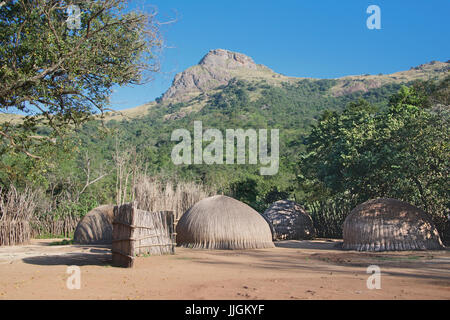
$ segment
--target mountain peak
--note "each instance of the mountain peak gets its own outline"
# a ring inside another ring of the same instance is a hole
[[[192,67],[176,75],[171,86],[162,97],[163,101],[170,99],[177,101],[182,101],[187,100],[194,95],[216,88],[222,85],[226,85],[232,79],[236,77],[244,77],[250,74],[256,75],[262,73],[273,73],[270,69],[262,65],[258,65],[249,57],[244,54],[221,49],[215,49],[209,51],[201,60],[198,65]]]
[[[234,52],[222,49],[215,49],[209,51],[202,59],[199,64],[199,65],[207,67],[218,68],[233,69],[240,68],[257,69],[257,65],[254,63],[253,59],[241,53]]]
[[[263,80],[276,85],[284,81],[298,80],[302,78],[287,77],[276,73],[264,65],[256,64],[251,57],[244,54],[222,49],[215,49],[209,51],[200,61],[198,64],[176,75],[171,86],[164,94],[160,100],[165,101],[170,100],[176,102],[188,101],[198,95],[215,89],[221,86],[226,85],[234,78],[249,81],[259,81]],[[414,67],[407,71],[401,71],[388,75],[361,75],[349,76],[338,78],[339,82],[332,88],[332,94],[338,96],[360,91],[365,92],[371,89],[377,88],[387,83],[407,83],[414,80],[434,78],[444,76],[450,69],[449,62],[430,61],[431,62]]]

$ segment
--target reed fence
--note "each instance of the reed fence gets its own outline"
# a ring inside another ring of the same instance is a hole
[[[133,267],[135,258],[139,256],[151,255],[152,256],[156,255],[175,254],[175,240],[174,217],[173,212],[169,211],[150,212],[142,210],[136,208],[134,204],[130,203],[115,207],[113,227],[112,254],[112,265],[119,267]]]
[[[31,230],[29,222],[36,207],[36,193],[27,187],[23,192],[20,192],[12,185],[6,193],[4,190],[0,189],[0,246],[23,244],[28,242],[31,237]]]

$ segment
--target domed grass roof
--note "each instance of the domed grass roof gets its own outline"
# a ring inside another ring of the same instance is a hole
[[[274,234],[273,235],[274,240],[292,240],[310,239],[315,236],[315,232],[312,219],[303,207],[299,204],[293,201],[285,200],[280,200],[273,203],[263,214],[263,215],[273,227]]]
[[[74,242],[81,244],[112,244],[112,234],[114,215],[114,205],[103,205],[92,210],[88,213],[86,215],[78,224],[74,234]]]
[[[443,246],[437,230],[434,225],[429,215],[422,210],[412,205],[402,201],[393,199],[377,199],[375,200],[370,200],[354,208],[346,219],[343,226],[344,249],[363,251],[386,251],[409,250],[425,250],[442,249]]]
[[[226,196],[218,195],[201,200],[193,206],[182,216],[177,225],[177,244],[186,247],[213,249],[246,249],[269,248],[274,247],[271,231],[269,225],[261,215],[249,206],[235,199]]]

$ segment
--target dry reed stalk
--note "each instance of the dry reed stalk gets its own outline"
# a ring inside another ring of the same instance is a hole
[[[0,188],[0,246],[13,245],[22,244],[28,242],[31,236],[31,231],[29,223],[37,204],[35,192],[29,188],[25,188],[25,191],[19,192],[14,186],[10,186],[9,190],[6,192]]]
[[[80,220],[80,217],[75,217],[71,215],[68,215],[55,221],[53,216],[45,216],[45,218],[40,217],[33,217],[30,222],[31,228],[31,238],[38,237],[45,235],[55,235],[69,237],[73,233],[77,226]]]
[[[170,181],[165,182],[165,183],[160,180],[146,176],[142,176],[137,178],[134,188],[134,197],[137,208],[151,212],[162,211],[173,211],[174,213],[176,223],[186,211],[196,203],[203,199],[215,194],[214,190],[209,189],[201,185],[191,182],[174,183]]]

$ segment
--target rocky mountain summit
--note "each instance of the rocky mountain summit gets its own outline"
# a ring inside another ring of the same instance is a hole
[[[210,51],[200,60],[198,64],[176,75],[170,88],[163,94],[161,98],[138,107],[120,111],[107,113],[107,120],[117,120],[138,118],[146,114],[148,110],[158,106],[166,107],[179,102],[185,104],[181,109],[174,111],[169,109],[164,117],[165,120],[177,120],[193,112],[197,112],[210,103],[210,97],[221,91],[221,86],[227,86],[232,79],[242,80],[247,83],[251,83],[256,89],[252,91],[252,99],[257,100],[262,94],[261,86],[282,88],[284,84],[295,86],[301,85],[305,82],[323,81],[325,79],[286,76],[275,72],[263,65],[255,63],[252,58],[244,54],[222,49],[216,49]],[[431,61],[404,71],[399,71],[391,74],[361,75],[351,75],[333,79],[335,84],[322,94],[327,95],[331,98],[336,98],[360,92],[362,94],[393,84],[409,84],[417,80],[438,80],[449,76],[450,62]],[[270,108],[265,103],[261,108]],[[11,119],[10,115],[6,115],[6,119]],[[14,121],[21,121],[21,116],[16,116],[20,119]]]
[[[253,59],[243,54],[221,49],[211,50],[211,51],[203,57],[199,64],[200,66],[204,66],[206,68],[214,68],[231,69],[246,68],[256,70],[257,66],[253,60]]]
[[[236,77],[243,76],[247,73],[256,75],[261,74],[273,73],[270,69],[262,65],[256,64],[253,59],[243,54],[221,49],[215,49],[207,53],[201,60],[198,65],[192,67],[176,75],[171,86],[168,90],[162,97],[163,101],[170,99],[180,101],[188,100],[193,95],[211,90],[220,86],[225,85],[232,79]]]
[[[256,64],[252,58],[243,54],[221,49],[216,49],[210,51],[202,58],[198,64],[176,75],[171,86],[162,96],[161,101],[184,102],[188,101],[202,93],[207,93],[223,85],[227,85],[231,79],[236,78],[250,81],[254,80],[259,81],[263,80],[272,85],[279,85],[283,82],[294,82],[306,78],[289,77],[276,73],[264,65]],[[408,83],[415,80],[421,80],[438,79],[447,75],[450,68],[449,62],[432,61],[416,67],[412,67],[408,70],[386,75],[360,75],[337,78],[337,82],[330,92],[333,96],[340,96],[354,93],[355,92],[367,92],[370,90],[378,88],[389,83]],[[311,80],[321,80],[317,79],[308,78]]]

